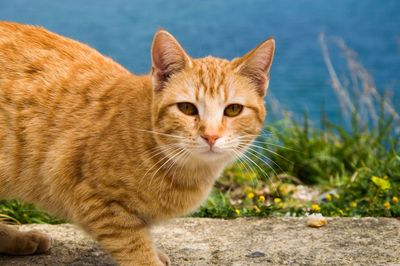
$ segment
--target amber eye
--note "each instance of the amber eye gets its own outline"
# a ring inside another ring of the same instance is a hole
[[[193,116],[198,114],[198,111],[195,105],[191,103],[187,102],[182,102],[177,104],[180,111],[185,114],[188,115]]]
[[[233,117],[239,115],[243,109],[243,105],[237,104],[231,104],[227,106],[224,111],[224,115],[229,117]]]

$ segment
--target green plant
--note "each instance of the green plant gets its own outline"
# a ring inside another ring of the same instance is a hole
[[[8,201],[4,200],[0,200],[0,221],[12,223],[22,224],[31,223],[47,223],[54,224],[66,222],[56,218],[39,209],[32,204],[24,204],[19,201],[15,200],[10,200]]]
[[[227,171],[218,184],[227,208],[239,210],[237,215],[247,214],[256,215],[282,214],[299,215],[309,212],[320,212],[329,216],[386,216],[399,217],[400,206],[398,202],[400,190],[400,117],[388,99],[376,90],[372,77],[357,60],[355,52],[346,46],[343,40],[335,39],[345,56],[353,82],[352,92],[340,82],[332,65],[324,36],[321,34],[321,44],[326,65],[332,81],[332,87],[338,95],[344,123],[340,125],[333,124],[323,112],[319,127],[315,126],[305,114],[302,122],[293,118],[293,114],[277,109],[289,116],[266,127],[265,134],[255,141],[248,154],[239,162]],[[305,184],[314,190],[319,196],[303,201],[295,197],[294,187]],[[275,206],[266,212],[259,212],[259,206],[248,200],[249,192],[267,198],[267,206]],[[391,185],[385,189],[378,185],[377,180]],[[251,208],[252,204],[257,213],[240,210]],[[286,193],[284,187],[292,186],[291,192]],[[204,213],[207,209],[207,203],[203,208]],[[275,100],[275,106],[279,107]],[[279,199],[277,205],[275,199]]]

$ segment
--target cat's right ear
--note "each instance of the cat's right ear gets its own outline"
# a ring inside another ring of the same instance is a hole
[[[158,30],[155,34],[152,45],[151,55],[152,61],[152,76],[153,88],[157,91],[161,90],[172,75],[184,69],[184,68],[193,65],[190,58],[175,38],[168,32],[164,30]]]
[[[238,73],[243,75],[249,78],[255,86],[259,95],[263,97],[266,93],[268,88],[270,74],[270,70],[274,55],[275,47],[275,42],[273,38],[270,38],[259,45],[241,58],[234,59],[232,63],[235,69]]]

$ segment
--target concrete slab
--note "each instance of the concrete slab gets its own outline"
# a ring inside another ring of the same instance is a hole
[[[306,226],[306,218],[274,218],[252,219],[243,218],[232,220],[188,218],[178,219],[167,224],[154,228],[153,232],[155,241],[170,257],[174,265],[350,265],[400,265],[400,220],[385,218],[328,218],[328,224],[320,228],[311,228]],[[53,247],[48,254],[22,257],[0,256],[0,265],[80,265],[114,265],[112,259],[102,251],[96,243],[72,225],[22,225],[21,230],[37,229],[51,234],[54,241]]]

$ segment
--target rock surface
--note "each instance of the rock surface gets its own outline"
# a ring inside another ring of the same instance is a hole
[[[227,220],[213,219],[182,218],[161,226],[154,228],[153,233],[156,244],[169,255],[174,265],[325,265],[400,265],[400,220],[384,218],[328,218],[328,224],[320,228],[311,228],[306,226],[306,218],[276,218]],[[110,257],[103,252],[94,241],[70,224],[63,225],[28,225],[20,226],[21,230],[35,229],[50,233],[53,238],[53,248],[46,254],[33,256],[19,257],[0,256],[0,265],[115,265]]]

